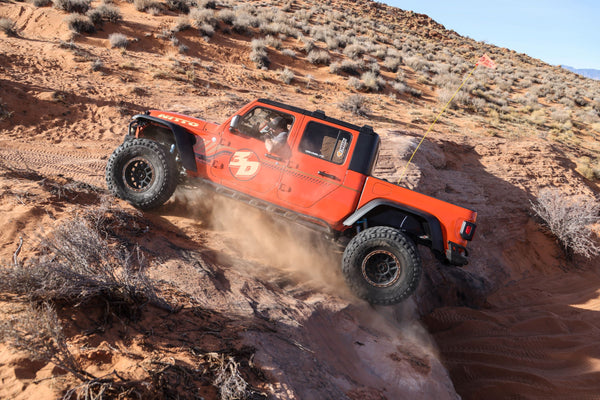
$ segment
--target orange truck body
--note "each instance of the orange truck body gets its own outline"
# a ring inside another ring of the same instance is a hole
[[[129,134],[144,137],[150,134],[146,127],[166,125],[174,132],[181,160],[188,176],[201,179],[220,192],[277,214],[328,232],[336,238],[350,237],[366,227],[375,224],[390,224],[410,234],[416,242],[429,246],[441,260],[458,265],[466,264],[467,242],[473,238],[477,213],[372,176],[371,172],[379,149],[379,137],[369,126],[361,127],[327,117],[320,111],[312,112],[269,100],[259,99],[248,104],[220,125],[181,114],[161,111],[150,111],[134,118]],[[232,126],[236,123],[235,116],[243,118],[264,111],[282,113],[290,122],[291,126],[287,140],[287,151],[283,154],[271,154],[265,150],[265,141]],[[310,148],[309,137],[316,130],[336,138],[334,150],[324,155],[318,150]]]

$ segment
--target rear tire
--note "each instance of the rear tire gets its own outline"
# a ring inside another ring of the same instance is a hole
[[[147,139],[137,138],[138,139],[127,140],[114,151],[107,162],[106,173],[107,187],[112,194],[129,202],[137,208],[145,210],[155,208],[165,203],[171,196],[175,190],[178,182],[178,172],[175,157],[165,149],[162,145],[155,141]]]
[[[405,234],[394,228],[383,226],[379,226],[366,229],[354,237],[349,243],[344,252],[342,264],[343,274],[348,285],[356,295],[372,304],[388,305],[401,302],[411,295],[417,288],[422,272],[421,260],[415,245]]]

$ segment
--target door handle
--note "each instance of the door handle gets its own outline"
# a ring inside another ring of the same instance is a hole
[[[335,180],[340,180],[339,178],[335,176],[324,171],[318,171],[318,175]]]
[[[220,163],[216,160],[213,160],[212,165],[212,167],[218,169],[222,169],[224,165],[222,164],[224,163]]]
[[[223,138],[221,138],[219,142],[219,144],[223,145],[224,146],[228,146],[232,143],[231,142]]]
[[[283,159],[280,157],[269,153],[265,153],[265,157],[278,161],[282,161]]]
[[[289,186],[285,184],[281,184],[279,187],[279,190],[283,192],[291,192],[291,187],[289,187]]]

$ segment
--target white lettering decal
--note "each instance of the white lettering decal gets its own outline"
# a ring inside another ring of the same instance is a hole
[[[248,159],[255,153],[248,151],[238,151],[233,155],[231,160],[229,164],[231,168],[232,167],[238,167],[239,169],[234,175],[240,177],[249,177],[255,175],[260,167],[260,163],[257,161],[252,161]]]
[[[178,122],[184,125],[188,125],[194,127],[198,127],[199,125],[200,124],[190,121],[180,118],[163,114],[157,115],[159,119],[160,118],[176,122]]]

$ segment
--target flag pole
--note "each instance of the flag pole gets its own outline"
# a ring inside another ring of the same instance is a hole
[[[494,68],[495,66],[494,62],[486,55],[483,55],[479,60],[474,67],[462,82],[461,84],[449,100],[438,114],[434,120],[430,125],[428,129],[415,149],[412,154],[405,166],[401,175],[397,183],[398,185],[405,176],[407,169],[416,153],[423,142],[432,129],[434,125],[450,104],[454,98],[474,72],[477,67],[481,64],[485,66],[490,68]]]

